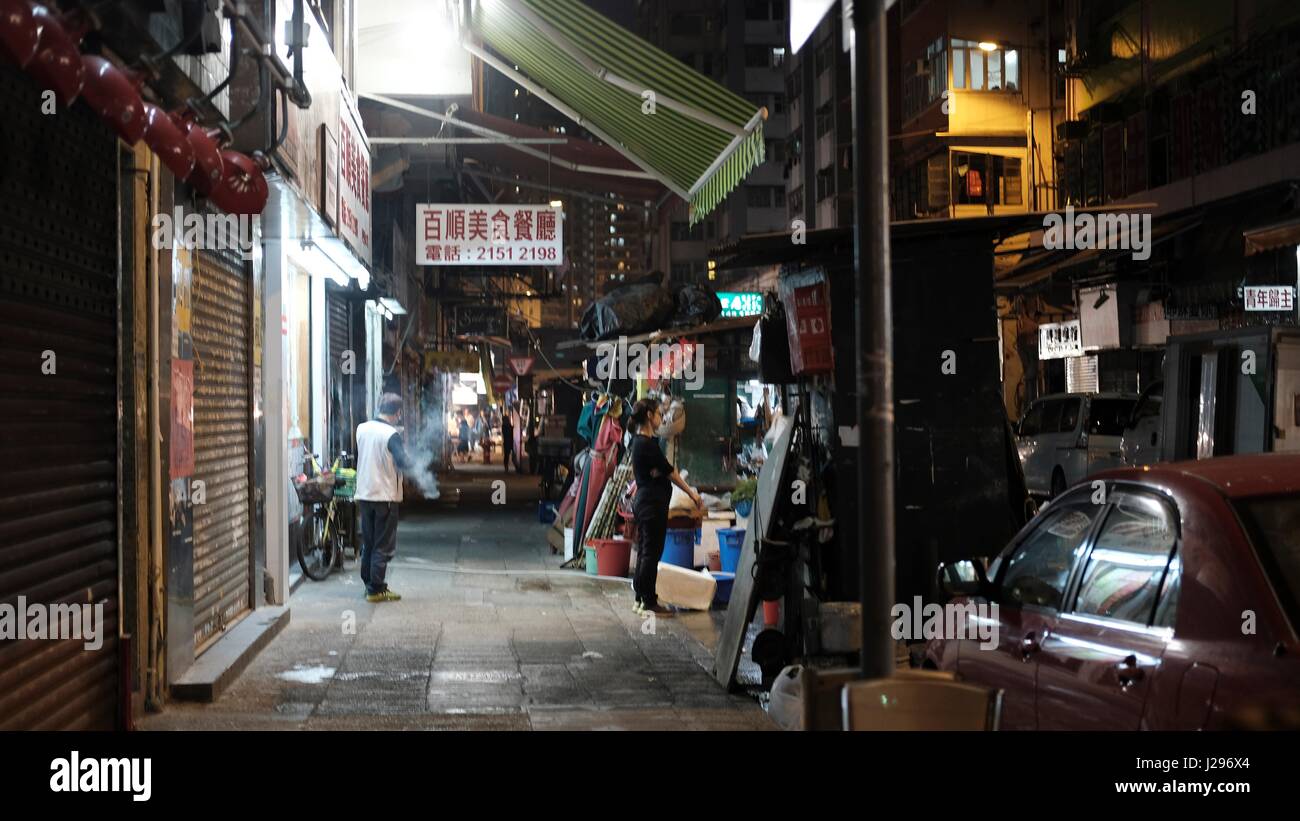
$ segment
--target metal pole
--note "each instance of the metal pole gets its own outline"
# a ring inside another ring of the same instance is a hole
[[[888,196],[888,165],[887,40],[885,0],[844,0],[852,5],[845,22],[851,26],[851,56],[854,196],[854,256],[857,279],[856,314],[858,360],[856,377],[859,448],[857,479],[862,617],[861,667],[864,678],[888,677],[894,669],[894,648],[890,633],[890,611],[895,599],[894,444],[893,426],[891,277]]]

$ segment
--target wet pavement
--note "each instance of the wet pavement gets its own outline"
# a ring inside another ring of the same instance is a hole
[[[305,581],[291,597],[291,622],[213,705],[175,703],[140,722],[141,729],[497,729],[520,730],[621,729],[774,729],[752,696],[725,692],[709,674],[719,614],[687,613],[649,625],[633,612],[630,585],[559,568],[563,558],[552,554],[537,516],[536,477],[505,476],[506,505],[491,504],[499,468],[489,473],[477,465],[441,478],[443,498],[404,511],[388,584],[404,598],[397,603],[367,604],[354,561],[324,582]]]

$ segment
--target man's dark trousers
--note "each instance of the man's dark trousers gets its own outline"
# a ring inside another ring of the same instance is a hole
[[[389,562],[395,554],[399,504],[395,502],[358,501],[363,546],[360,558],[360,574],[368,594],[377,594],[386,590],[386,570]]]

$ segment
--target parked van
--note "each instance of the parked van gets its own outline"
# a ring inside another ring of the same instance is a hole
[[[1163,379],[1150,384],[1140,395],[1123,435],[1121,449],[1124,466],[1139,467],[1156,463],[1162,461],[1161,431],[1162,423],[1163,389],[1164,385]]]
[[[1137,400],[1137,395],[1116,393],[1059,394],[1042,397],[1033,401],[1016,428],[1018,450],[1028,492],[1032,495],[1052,498],[1097,471],[1122,466],[1121,439]]]

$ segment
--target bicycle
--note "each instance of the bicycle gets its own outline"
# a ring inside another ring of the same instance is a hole
[[[297,557],[303,572],[314,581],[323,581],[333,571],[342,567],[345,549],[352,547],[352,559],[357,558],[351,501],[355,492],[356,470],[346,466],[350,460],[350,455],[343,451],[328,472],[322,471],[316,454],[310,454],[310,465],[313,475],[304,474],[293,482],[300,501],[304,504],[305,534],[297,543]]]

